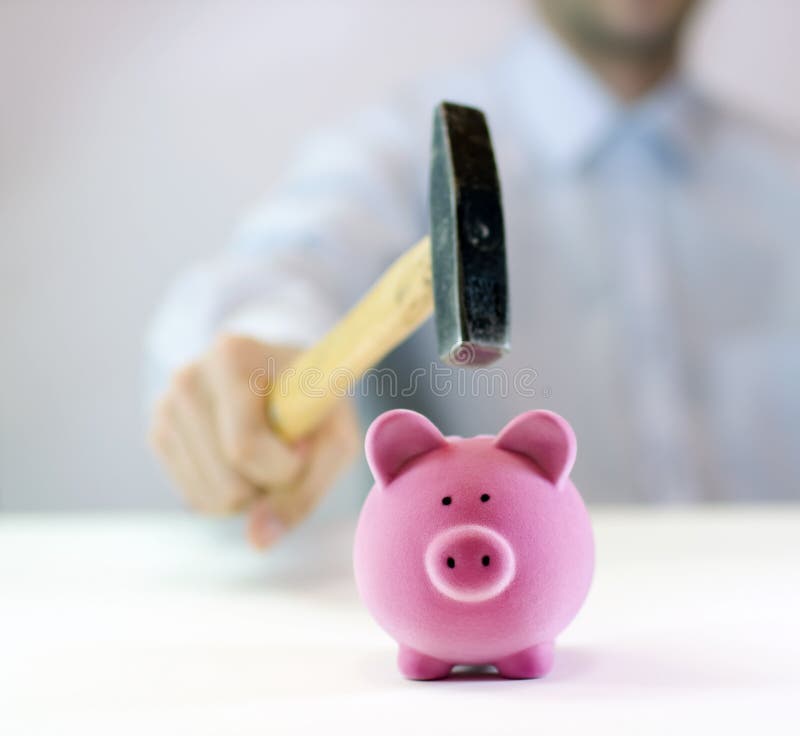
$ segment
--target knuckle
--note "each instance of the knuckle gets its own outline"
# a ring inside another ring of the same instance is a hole
[[[225,364],[235,364],[240,358],[242,351],[242,338],[234,335],[227,334],[223,334],[216,337],[213,344],[212,353]]]
[[[172,381],[172,390],[175,395],[180,396],[188,396],[192,395],[197,391],[199,383],[199,367],[195,364],[190,364],[178,370],[174,375]]]
[[[220,490],[220,506],[223,512],[230,513],[241,511],[249,496],[246,486],[241,482],[232,478],[222,486]]]
[[[222,445],[223,452],[229,463],[236,467],[242,466],[247,464],[252,460],[255,446],[254,439],[252,433],[241,430],[233,430],[227,437],[223,438]]]

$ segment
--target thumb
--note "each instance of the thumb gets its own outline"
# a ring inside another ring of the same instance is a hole
[[[270,489],[267,495],[251,507],[248,524],[248,536],[252,544],[258,548],[264,548],[272,545],[282,533],[296,525],[311,513],[342,471],[356,456],[359,444],[359,432],[357,419],[351,406],[344,404],[337,408],[313,437],[308,440],[311,444],[309,461],[298,481],[289,485]]]

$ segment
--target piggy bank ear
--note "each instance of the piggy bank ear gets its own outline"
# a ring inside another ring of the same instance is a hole
[[[496,437],[495,444],[499,448],[524,455],[535,463],[546,477],[558,488],[569,475],[576,457],[576,439],[572,428],[561,416],[548,411],[538,410],[525,413],[512,420]]]
[[[384,487],[400,474],[402,467],[410,460],[430,451],[446,445],[446,440],[433,423],[420,414],[407,410],[392,410],[381,415],[373,421],[367,432],[365,443],[366,457],[371,470],[379,486]]]

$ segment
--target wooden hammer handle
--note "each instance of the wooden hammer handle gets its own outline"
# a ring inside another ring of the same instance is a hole
[[[359,378],[415,330],[433,311],[432,275],[430,238],[426,236],[394,262],[364,297],[314,346],[302,354],[278,377],[268,400],[268,413],[272,426],[285,440],[294,441],[311,432],[324,418],[337,400],[345,396]]]

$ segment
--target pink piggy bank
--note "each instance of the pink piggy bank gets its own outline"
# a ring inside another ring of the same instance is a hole
[[[435,679],[447,676],[454,665],[494,665],[502,677],[533,678],[548,674],[553,664],[554,640],[578,612],[590,587],[594,561],[593,535],[587,510],[569,476],[576,454],[575,434],[565,420],[549,411],[531,411],[515,418],[496,436],[444,437],[428,419],[412,411],[394,410],[377,417],[366,436],[366,455],[376,482],[363,506],[355,536],[354,561],[356,581],[361,597],[379,624],[399,643],[398,667],[411,679]]]

